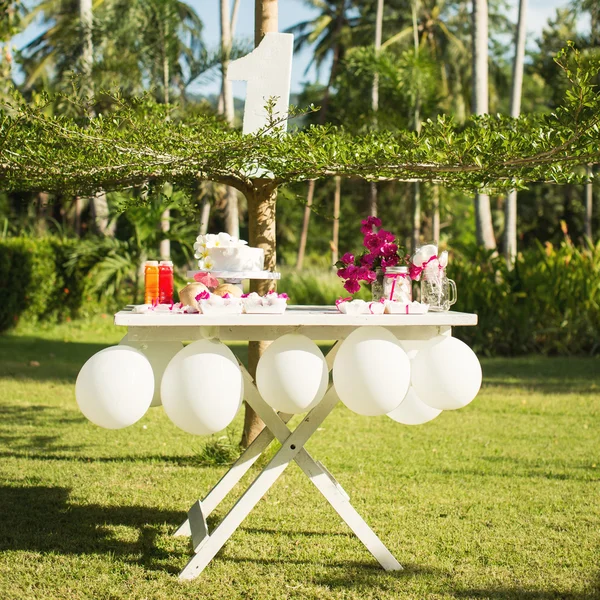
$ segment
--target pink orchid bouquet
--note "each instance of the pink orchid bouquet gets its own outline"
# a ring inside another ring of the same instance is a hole
[[[370,284],[377,280],[379,273],[382,277],[387,268],[407,264],[404,248],[400,245],[394,234],[381,228],[383,224],[379,218],[371,216],[361,221],[361,232],[364,236],[363,241],[364,250],[361,254],[356,256],[351,253],[345,253],[335,265],[338,269],[337,275],[344,280],[344,287],[349,293],[354,294],[360,290],[360,281]]]

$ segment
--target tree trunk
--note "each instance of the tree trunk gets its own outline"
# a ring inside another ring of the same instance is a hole
[[[200,220],[200,226],[199,231],[200,235],[207,235],[208,230],[210,215],[211,206],[206,194],[205,194],[202,200]]]
[[[77,237],[81,237],[82,230],[81,226],[82,204],[82,200],[80,196],[76,196],[74,200],[74,227],[75,233]]]
[[[383,15],[384,9],[384,0],[377,0],[374,49],[377,55],[381,49],[382,39]],[[378,190],[376,182],[370,182],[369,187],[369,214],[372,216],[377,216],[378,208]],[[372,89],[372,108],[374,115],[374,124],[377,125],[377,113],[379,106],[379,73],[374,74]]]
[[[239,212],[238,197],[236,189],[230,186],[226,186],[225,195],[225,228],[227,233],[235,238],[239,238],[240,233],[239,220]]]
[[[223,113],[227,122],[232,126],[234,121],[234,102],[232,88],[232,82],[227,79],[227,75],[232,44],[231,26],[229,8],[229,0],[220,0],[221,49],[222,82],[223,108]]]
[[[160,242],[159,252],[161,260],[170,260],[170,240],[165,237],[162,238]],[[170,209],[166,208],[163,212],[161,216],[161,232],[166,235],[170,229]]]
[[[270,180],[255,180],[255,189],[247,196],[248,206],[249,240],[250,246],[262,248],[265,252],[265,270],[274,271],[276,264],[276,224],[275,220],[277,188]],[[241,442],[241,446],[245,448],[253,441],[265,425],[252,408],[246,403],[245,410],[244,429]],[[249,342],[248,357],[250,374],[254,377],[256,373],[256,368],[261,355],[268,346],[270,342]],[[250,285],[251,291],[264,295],[276,288],[275,280],[251,280]]]
[[[247,196],[248,208],[249,242],[251,246],[263,248],[265,252],[265,270],[274,270],[276,263],[276,224],[275,217],[277,189],[273,182],[268,180],[254,180],[254,188]],[[278,0],[255,0],[255,46],[259,45],[266,33],[273,32],[278,32]],[[241,442],[241,446],[245,448],[252,442],[264,427],[262,421],[251,407],[246,403],[245,410],[244,429]],[[255,369],[261,356],[268,344],[264,342],[249,342],[248,357],[250,374],[255,377]],[[251,290],[263,295],[275,288],[274,280],[251,280]]]
[[[48,206],[49,202],[49,197],[48,193],[44,192],[39,192],[37,199],[36,222],[36,235],[44,235],[47,231]]]
[[[304,211],[302,227],[298,254],[296,266],[296,270],[302,270],[305,254],[311,211],[314,198],[315,184],[315,180],[310,180],[308,183],[307,200]]]
[[[240,0],[234,0],[233,8],[232,10],[231,23],[230,25],[232,40],[235,35],[236,30],[239,11],[240,4]]]
[[[92,197],[92,210],[95,224],[99,233],[108,237],[114,237],[116,226],[116,222],[110,223],[109,210],[106,193],[102,192],[99,192]]]
[[[382,40],[383,13],[384,11],[384,0],[377,0],[377,5],[375,27],[375,40],[374,45],[375,53],[378,54],[381,48]],[[372,92],[372,108],[375,114],[377,112],[379,105],[379,74],[375,73],[373,81]]]
[[[221,49],[222,63],[222,110],[226,120],[231,127],[234,123],[234,100],[233,96],[232,83],[227,77],[232,41],[231,23],[229,9],[229,0],[220,0]],[[227,186],[225,194],[225,229],[232,237],[239,238],[239,217],[238,196],[235,189]]]
[[[93,22],[93,17],[92,0],[79,0],[79,8],[80,24],[82,35],[82,50],[80,59],[81,65],[82,82],[86,87],[85,91],[90,94],[93,93],[92,73],[93,59],[93,40],[92,36]]]
[[[473,0],[473,12],[472,16],[473,24],[473,113],[479,115],[488,113],[488,19],[487,0]],[[495,249],[496,245],[491,215],[490,200],[488,195],[477,193],[475,197],[476,236],[478,244],[490,249]]]
[[[255,0],[255,47],[259,45],[266,33],[273,32],[278,32],[278,0]]]
[[[593,184],[591,179],[592,175],[592,169],[591,165],[588,165],[587,170],[587,174],[589,179],[585,186],[585,211],[584,234],[590,242],[593,242],[592,217],[593,219]]]
[[[334,204],[333,215],[332,256],[332,266],[338,261],[339,253],[339,224],[341,201],[341,177],[336,175],[335,180]]]
[[[414,253],[420,242],[421,224],[421,203],[420,182],[415,182],[413,186],[413,208],[412,231],[412,249]],[[412,7],[412,18],[413,42],[415,57],[418,58],[419,54],[418,18],[418,0],[413,0]],[[414,111],[414,121],[415,131],[419,134],[421,129],[420,112],[420,96],[418,88],[417,90]]]
[[[515,40],[515,55],[513,65],[511,99],[510,113],[511,117],[516,118],[520,115],[523,76],[524,70],[525,39],[526,35],[526,20],[527,0],[520,0],[516,35]],[[506,200],[505,208],[504,252],[509,269],[514,265],[517,254],[517,191],[513,190],[508,193]]]
[[[421,204],[420,183],[416,181],[413,185],[413,212],[412,235],[412,251],[414,252],[420,243],[421,212]]]
[[[316,180],[310,180],[308,185],[307,196],[307,201],[305,207],[296,268],[302,269],[305,255],[309,226],[310,222],[311,208],[313,204]],[[334,47],[332,64],[329,79],[326,87],[324,93],[322,106],[318,116],[318,122],[321,126],[325,123],[329,105],[331,89],[339,62],[340,53],[339,42]],[[336,31],[335,35],[336,39],[343,25],[344,10],[343,5],[337,16]]]
[[[376,217],[378,213],[378,190],[376,182],[371,181],[373,182],[369,182],[369,215]]]
[[[435,183],[432,188],[432,197],[433,208],[432,223],[432,239],[434,242],[439,244],[440,238],[440,221],[439,198],[439,186]]]
[[[169,66],[167,50],[168,30],[168,26],[165,21],[165,27],[164,31],[162,35],[162,49],[163,59],[162,63],[163,73],[163,98],[164,104],[169,104],[170,100],[170,96],[169,92],[170,86],[170,70]]]

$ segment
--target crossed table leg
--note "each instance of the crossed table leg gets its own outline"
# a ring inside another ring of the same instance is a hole
[[[340,485],[321,463],[313,459],[303,446],[333,409],[339,400],[331,386],[322,401],[310,411],[293,432],[285,424],[292,416],[279,414],[262,399],[250,374],[240,364],[245,382],[245,399],[265,423],[265,428],[205,498],[196,502],[189,510],[187,520],[180,526],[174,535],[191,535],[194,555],[179,575],[181,579],[193,579],[201,573],[245,518],[288,466],[293,459],[385,570],[402,570],[399,563],[350,503],[349,497]],[[256,461],[275,437],[283,445],[216,528],[209,534],[206,519]],[[328,366],[331,371],[337,347],[333,347],[327,357]]]

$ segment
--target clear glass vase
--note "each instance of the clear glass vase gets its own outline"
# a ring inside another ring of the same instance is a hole
[[[371,283],[372,299],[373,302],[379,302],[384,295],[384,274],[382,268],[376,268],[376,280]]]

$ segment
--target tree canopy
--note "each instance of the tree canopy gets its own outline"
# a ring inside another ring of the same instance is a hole
[[[45,109],[53,99],[44,94],[33,105],[15,98],[5,103],[0,113],[0,186],[6,190],[36,190],[85,193],[167,182],[190,188],[203,179],[229,184],[246,193],[265,184],[272,186],[335,175],[373,180],[430,181],[464,189],[520,189],[530,182],[569,183],[586,179],[580,166],[600,162],[600,97],[593,83],[600,70],[600,59],[586,59],[571,45],[559,53],[556,60],[570,83],[562,105],[549,115],[525,115],[515,120],[501,115],[479,115],[460,125],[446,115],[424,122],[421,131],[375,131],[353,136],[341,128],[315,125],[285,134],[277,131],[285,115],[271,114],[271,123],[257,135],[245,136],[211,116],[176,117],[173,107],[157,104],[148,97],[132,101],[113,96],[114,110],[93,116],[79,99],[71,99],[80,118],[48,114]]]

